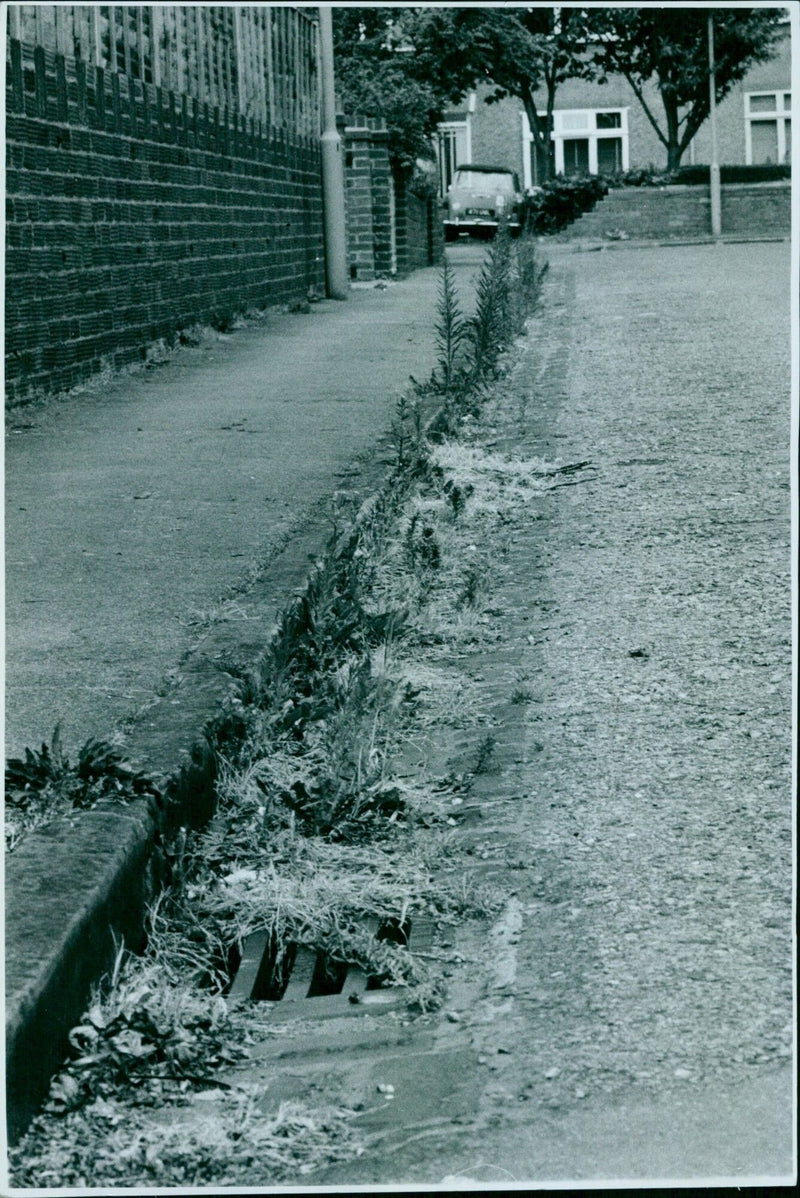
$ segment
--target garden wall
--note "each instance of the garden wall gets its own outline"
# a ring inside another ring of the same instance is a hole
[[[442,213],[436,195],[418,194],[412,189],[410,174],[395,170],[394,175],[395,200],[397,227],[396,238],[399,269],[407,271],[441,263],[444,251],[444,229]]]
[[[396,273],[397,268],[394,217],[393,181],[389,163],[388,135],[382,120],[354,115],[339,127],[344,140],[346,221],[348,260],[350,276],[352,280],[367,280]]]
[[[658,239],[707,237],[711,235],[710,194],[708,186],[681,186],[615,188],[590,211],[565,230],[566,237],[600,239],[623,232],[631,239]],[[791,228],[791,188],[789,182],[723,185],[721,191],[722,234],[747,237],[789,236]]]
[[[789,237],[791,230],[791,186],[789,182],[723,185],[721,192],[721,215],[723,234],[759,235],[781,234]]]
[[[11,403],[38,389],[53,391],[71,387],[106,365],[117,367],[146,357],[147,345],[198,320],[224,326],[236,311],[288,301],[324,284],[320,158],[317,140],[272,129],[128,77],[36,48],[33,69],[23,69],[20,42],[10,41],[7,80],[6,398]]]

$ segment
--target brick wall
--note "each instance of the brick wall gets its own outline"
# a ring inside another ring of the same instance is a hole
[[[411,189],[409,174],[397,169],[393,171],[396,214],[396,238],[399,269],[405,271],[436,264],[442,260],[444,239],[442,215],[435,196],[420,196]]]
[[[37,50],[33,69],[23,69],[19,43],[10,41],[6,89],[6,399],[13,404],[35,390],[58,391],[75,385],[108,364],[116,368],[145,357],[147,345],[199,320],[224,325],[237,311],[289,301],[325,284],[320,159],[317,141],[262,126],[123,76]]]
[[[708,187],[671,186],[657,189],[643,188],[614,189],[590,211],[564,230],[567,237],[594,237],[601,239],[609,232],[623,231],[631,238],[689,238],[707,236],[710,232],[710,201]]]
[[[728,184],[721,188],[721,220],[723,234],[755,236],[782,235],[788,237],[791,231],[791,184],[784,183],[742,184]]]
[[[590,211],[565,230],[565,237],[604,240],[608,233],[623,231],[632,239],[659,239],[709,237],[711,232],[710,195],[708,186],[672,186],[661,188],[640,188],[614,189]],[[789,236],[791,228],[791,187],[788,183],[739,184],[724,185],[721,190],[722,235],[756,237]]]

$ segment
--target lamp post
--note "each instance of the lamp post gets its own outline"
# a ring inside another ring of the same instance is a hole
[[[708,17],[709,88],[709,109],[711,144],[710,187],[711,213],[711,234],[717,239],[721,234],[721,201],[720,168],[718,160],[718,153],[716,119],[716,87],[713,12],[709,12]]]
[[[347,299],[349,288],[347,272],[344,189],[344,174],[342,156],[342,141],[336,126],[333,55],[332,14],[330,5],[319,6],[322,120],[321,148],[327,295],[335,299]]]

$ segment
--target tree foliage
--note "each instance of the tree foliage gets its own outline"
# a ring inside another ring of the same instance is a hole
[[[384,117],[389,131],[391,155],[402,164],[412,165],[417,158],[432,156],[431,137],[447,106],[458,102],[473,84],[481,63],[453,33],[450,10],[433,8],[367,8],[344,6],[333,9],[334,44],[338,100],[347,113]]]
[[[542,180],[554,175],[553,114],[558,87],[570,78],[604,81],[610,73],[626,77],[667,152],[669,170],[678,167],[682,154],[709,113],[708,13],[712,13],[715,37],[717,101],[721,101],[754,63],[772,58],[783,9],[755,8],[704,9],[656,5],[634,8],[524,7],[473,5],[454,8],[440,6],[422,8],[341,6],[333,9],[337,79],[340,101],[347,112],[384,116],[389,129],[391,153],[404,164],[431,155],[431,137],[445,110],[479,82],[486,84],[490,103],[510,95],[521,100],[528,118]],[[654,78],[663,104],[663,116],[656,115],[645,93],[645,85]]]
[[[523,102],[539,164],[539,178],[550,179],[555,173],[553,130],[553,116],[557,88],[569,78],[593,79],[597,71],[591,55],[586,50],[591,17],[581,8],[519,8],[453,9],[451,22],[461,41],[470,43],[472,57],[480,63],[478,75],[494,86],[487,98],[490,103],[511,95]],[[545,93],[544,113],[537,101],[537,93]]]
[[[676,169],[689,143],[708,116],[710,108],[708,18],[713,20],[715,59],[715,96],[719,103],[754,64],[773,58],[782,10],[757,8],[701,9],[650,7],[592,10],[593,59],[602,82],[609,73],[622,74],[630,84],[667,153],[667,169]],[[664,111],[661,122],[645,96],[644,85],[653,78],[656,82]]]
[[[430,152],[430,137],[447,106],[459,102],[467,90],[482,80],[490,87],[489,102],[511,95],[519,98],[525,107],[544,178],[553,175],[553,110],[557,86],[568,77],[592,77],[594,68],[585,51],[585,15],[580,9],[488,8],[476,5],[457,8],[334,8],[334,30],[340,100],[348,111],[384,116],[389,128],[394,156],[407,160]],[[541,87],[546,93],[546,114],[541,117],[533,97]]]

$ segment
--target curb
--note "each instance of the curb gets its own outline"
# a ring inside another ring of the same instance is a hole
[[[216,624],[182,665],[180,682],[145,711],[126,740],[127,758],[159,785],[159,799],[141,799],[126,805],[104,802],[87,812],[74,812],[30,834],[6,860],[6,1106],[8,1143],[12,1146],[25,1134],[69,1048],[69,1033],[83,1014],[92,988],[110,970],[121,942],[135,952],[143,947],[146,909],[169,879],[169,867],[163,848],[165,838],[181,826],[200,827],[214,814],[216,759],[207,732],[233,687],[236,674],[224,668],[233,659],[251,666],[264,654],[277,629],[279,614],[292,599],[304,592],[331,534],[330,496],[312,512],[246,595],[259,616],[245,623],[229,620]],[[344,529],[338,534],[333,553],[339,553],[374,509],[389,482],[388,463],[377,454],[363,468]],[[439,407],[425,422],[426,431],[437,423],[443,409]]]
[[[773,235],[739,235],[729,234],[716,238],[710,235],[702,237],[666,239],[662,238],[618,239],[599,240],[592,238],[578,238],[566,239],[559,244],[572,253],[582,253],[615,250],[658,248],[674,248],[723,244],[745,244],[782,243],[791,241],[790,235],[777,234]]]
[[[280,611],[297,595],[302,594],[329,539],[332,522],[330,497],[316,507],[247,593],[248,605],[256,607],[258,617],[244,622],[231,619],[215,624],[180,667],[180,681],[140,716],[125,741],[126,757],[159,785],[160,797],[123,804],[106,801],[89,811],[75,811],[28,835],[5,862],[6,930],[6,1108],[8,1144],[17,1143],[38,1110],[67,1051],[69,1033],[83,1014],[92,988],[111,968],[121,942],[134,952],[143,948],[145,911],[170,876],[163,840],[182,825],[199,828],[214,814],[216,761],[207,731],[234,686],[238,670],[231,662],[253,665],[274,636]],[[388,481],[386,463],[374,459],[363,468],[343,536],[350,536],[369,512]]]

